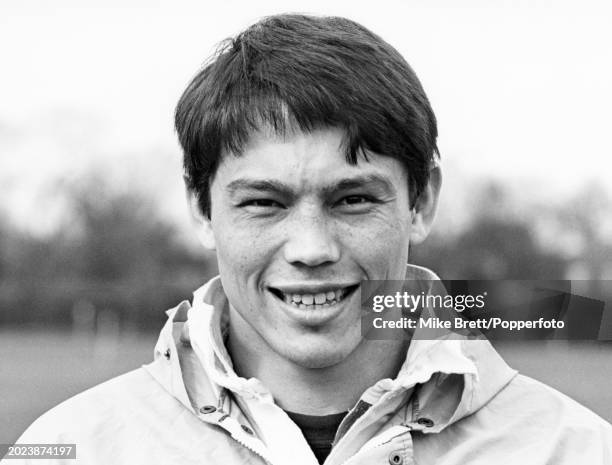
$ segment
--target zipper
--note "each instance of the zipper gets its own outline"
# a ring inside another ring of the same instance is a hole
[[[218,403],[217,404],[217,413],[223,414],[213,423],[226,431],[236,442],[264,460],[267,464],[274,465],[274,462],[262,451],[245,441],[238,436],[242,433],[238,431],[237,435],[232,432],[230,427],[223,424],[225,420],[229,419],[234,421],[236,425],[240,426],[239,422],[228,414],[227,414],[223,408],[226,400],[231,403],[230,398],[231,394],[227,389],[223,389],[220,394]],[[253,438],[257,439],[263,445],[260,439],[256,437]]]
[[[256,455],[263,459],[267,464],[273,465],[274,463],[271,459],[267,457],[260,451],[256,450],[250,445],[238,438],[238,437],[234,435],[230,432],[231,437],[237,442],[244,447],[252,452]],[[229,432],[227,429],[225,430]]]
[[[240,438],[241,432],[236,433],[232,432],[230,427],[222,424],[225,420],[229,419],[234,421],[238,425],[240,424],[233,418],[226,414],[214,423],[224,429],[236,442],[264,460],[267,464],[274,465],[274,461],[263,451],[260,447],[256,447],[248,442]],[[253,437],[257,440],[263,445],[263,443],[259,438]]]

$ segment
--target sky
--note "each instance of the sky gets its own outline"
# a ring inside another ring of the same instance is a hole
[[[609,134],[612,104],[612,7],[609,1],[406,1],[348,2],[277,0],[205,2],[177,1],[26,1],[2,0],[0,12],[0,209],[11,221],[34,230],[51,230],[58,216],[57,192],[62,180],[79,178],[93,169],[106,174],[117,186],[141,189],[156,197],[162,210],[179,222],[186,218],[181,183],[180,152],[173,129],[173,109],[183,89],[220,40],[231,36],[263,16],[287,11],[348,16],[376,32],[402,53],[421,79],[438,119],[445,183],[442,200],[443,210],[456,212],[469,203],[470,184],[489,178],[499,180],[527,200],[535,198],[545,202],[562,202],[586,184],[599,183],[611,192],[612,143]]]

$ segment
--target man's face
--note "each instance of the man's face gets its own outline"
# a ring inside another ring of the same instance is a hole
[[[258,338],[283,358],[304,367],[319,368],[340,363],[362,343],[360,324],[361,313],[359,283],[363,280],[404,279],[413,214],[409,202],[407,173],[402,164],[394,159],[373,154],[353,165],[347,164],[341,144],[343,133],[335,129],[323,129],[307,133],[298,132],[284,138],[262,133],[254,134],[241,156],[225,155],[211,185],[211,220],[207,225],[213,237],[222,283],[231,307],[231,318],[238,318],[249,333],[246,337]]]

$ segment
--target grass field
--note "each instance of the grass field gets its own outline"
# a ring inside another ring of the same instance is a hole
[[[81,391],[112,377],[138,367],[151,360],[156,336],[128,335],[121,337],[98,337],[58,332],[28,331],[0,331],[0,443],[13,443],[25,428],[38,416],[53,406]],[[584,404],[606,419],[612,422],[612,391],[609,386],[612,379],[612,344],[565,343],[556,341],[545,343],[497,344],[497,348],[511,365],[524,373],[549,384]]]
[[[60,332],[27,331],[13,332],[0,331],[0,443],[13,443],[27,426],[41,414],[60,402],[84,390],[110,378],[138,367],[152,359],[156,336],[133,335],[120,338],[107,337],[97,338],[83,334],[77,335]]]

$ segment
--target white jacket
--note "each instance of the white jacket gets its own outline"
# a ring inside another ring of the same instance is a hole
[[[275,403],[268,389],[257,380],[237,377],[223,342],[225,297],[219,279],[215,278],[194,293],[193,306],[186,302],[167,312],[169,318],[161,333],[155,349],[155,360],[150,364],[97,386],[66,401],[43,415],[23,434],[18,443],[75,443],[78,460],[65,460],[66,464],[134,465],[139,464],[236,464],[317,465],[316,460],[299,429]],[[368,389],[340,426],[335,445],[325,463],[330,465],[377,464],[383,465],[434,464],[446,465],[489,464],[543,465],[612,464],[612,427],[599,417],[564,395],[509,368],[487,341],[449,340],[426,341],[414,340],[409,348],[406,360],[396,379],[383,379]],[[30,462],[6,460],[7,465]],[[35,460],[32,464],[44,464],[45,460]],[[65,463],[60,460],[52,460],[46,463]]]

